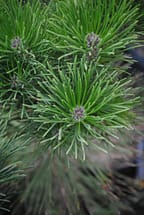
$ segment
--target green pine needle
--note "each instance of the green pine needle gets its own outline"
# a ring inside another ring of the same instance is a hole
[[[44,130],[42,143],[55,150],[60,148],[63,146],[66,153],[67,154],[74,152],[75,158],[78,158],[81,152],[85,160],[85,147],[90,144],[92,140],[108,142],[108,136],[116,137],[115,133],[117,129],[130,128],[130,123],[134,114],[130,112],[137,100],[131,98],[130,90],[128,87],[129,81],[125,79],[118,80],[117,75],[117,71],[111,71],[111,69],[107,67],[99,68],[90,64],[89,66],[85,63],[85,59],[82,59],[80,63],[77,62],[77,58],[75,58],[74,64],[68,64],[66,69],[60,68],[56,71],[49,67],[48,73],[43,74],[45,81],[38,83],[41,89],[38,92],[39,103],[33,106],[35,114],[34,121],[39,122],[40,124],[40,129]],[[103,146],[96,146],[103,151]]]
[[[59,58],[66,56],[74,54],[81,54],[86,53],[90,60],[95,60],[100,55],[100,61],[102,64],[106,62],[113,61],[118,61],[124,57],[122,53],[124,49],[126,49],[127,45],[134,44],[136,43],[137,35],[135,31],[136,24],[139,17],[138,10],[138,6],[133,6],[133,1],[121,0],[123,1],[111,0],[90,0],[65,0],[61,1],[56,1],[56,8],[50,17],[47,31],[53,53],[59,52]]]

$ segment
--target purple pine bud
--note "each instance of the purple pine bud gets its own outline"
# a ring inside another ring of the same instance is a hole
[[[18,37],[15,37],[15,38],[11,40],[11,48],[15,49],[19,48],[21,44],[21,40],[20,37],[16,36]]]
[[[92,48],[96,47],[99,42],[100,41],[99,36],[92,32],[93,33],[89,33],[86,38],[87,42],[87,46],[88,48]]]
[[[87,43],[87,47],[91,50],[87,53],[87,57],[88,61],[90,61],[97,58],[98,52],[98,48],[97,46],[100,40],[99,36],[92,32],[93,33],[89,33],[86,38]]]
[[[85,109],[81,106],[77,106],[74,110],[73,115],[74,119],[78,121],[80,121],[83,117],[84,119],[85,113]]]
[[[24,86],[21,81],[20,81],[16,75],[14,75],[11,79],[11,89],[16,89],[21,88],[21,90]]]

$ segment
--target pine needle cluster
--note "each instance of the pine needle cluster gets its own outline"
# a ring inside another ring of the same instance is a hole
[[[49,1],[37,0],[0,0],[0,21],[1,25],[0,34],[0,109],[1,113],[0,154],[0,183],[5,185],[10,182],[14,183],[24,175],[22,169],[31,166],[36,171],[41,162],[41,157],[45,157],[46,151],[49,156],[42,167],[41,172],[37,174],[37,177],[42,176],[42,181],[35,186],[35,182],[30,186],[29,191],[34,189],[34,193],[37,191],[42,194],[45,181],[49,182],[50,178],[55,176],[55,167],[51,168],[56,162],[56,169],[63,171],[59,167],[58,163],[63,166],[63,160],[60,159],[62,154],[64,159],[81,160],[85,160],[87,155],[86,151],[90,149],[91,145],[95,146],[96,150],[107,152],[109,146],[116,147],[115,141],[118,137],[119,130],[131,129],[134,120],[136,116],[134,109],[140,99],[133,94],[133,90],[130,86],[130,80],[126,72],[117,66],[117,63],[122,60],[132,63],[131,59],[123,53],[128,49],[138,45],[138,38],[140,33],[136,31],[137,24],[141,16],[139,13],[139,5],[134,4],[133,0],[53,0]],[[36,205],[37,213],[42,215],[43,211],[46,207],[46,200],[49,199],[49,193],[45,192],[45,196],[40,195]],[[71,201],[66,194],[65,188],[60,187],[61,194],[65,199],[63,203],[67,214],[75,214],[74,208],[69,205]],[[67,171],[60,180],[66,180],[68,192],[74,192],[76,195],[76,189],[68,182],[72,176],[67,178]],[[49,209],[51,211],[50,215],[55,214],[54,206],[57,202],[61,202],[60,198],[52,198],[52,202]],[[3,202],[5,202],[5,193],[1,191],[0,209],[4,209]],[[80,211],[80,205],[75,204],[77,211]],[[25,163],[27,153],[29,161]],[[30,178],[33,173],[29,172]],[[51,174],[42,175],[47,172]],[[52,189],[53,184],[49,185]],[[58,190],[53,189],[55,193]],[[78,193],[75,200],[78,199]],[[27,196],[25,198],[27,202]]]

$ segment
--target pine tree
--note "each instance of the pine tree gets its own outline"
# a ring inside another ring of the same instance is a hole
[[[113,148],[117,149],[121,144],[119,137],[124,136],[134,125],[137,115],[135,110],[138,106],[140,99],[136,94],[131,82],[131,77],[128,73],[128,68],[118,63],[123,62],[129,66],[133,63],[133,59],[125,53],[129,50],[139,46],[141,31],[137,26],[142,17],[141,7],[132,0],[53,0],[49,1],[37,0],[0,0],[0,89],[0,123],[1,128],[0,135],[0,180],[1,184],[0,199],[0,206],[1,214],[7,214],[7,210],[13,215],[21,214],[30,215],[41,215],[45,214],[52,215],[81,215],[103,215],[114,215],[119,213],[121,206],[121,202],[113,192],[110,174],[96,163],[90,161],[91,156],[96,156],[102,152],[106,154]]]

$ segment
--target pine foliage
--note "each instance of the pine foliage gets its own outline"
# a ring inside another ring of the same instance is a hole
[[[133,0],[28,0],[0,0],[0,21],[1,25],[0,34],[0,128],[0,135],[0,211],[9,210],[4,206],[9,204],[9,189],[15,185],[21,185],[21,178],[27,175],[21,188],[21,199],[16,208],[10,207],[13,215],[19,214],[19,209],[22,205],[26,207],[25,214],[44,215],[42,214],[54,215],[59,213],[63,215],[96,214],[113,214],[118,212],[116,207],[107,207],[102,209],[103,205],[97,201],[97,210],[91,211],[91,204],[94,206],[92,196],[81,192],[82,181],[93,183],[95,187],[102,181],[102,177],[90,177],[88,173],[82,175],[82,164],[80,160],[87,160],[87,154],[93,145],[97,151],[108,153],[109,147],[117,147],[119,135],[119,131],[123,131],[132,128],[136,115],[134,109],[140,100],[134,93],[129,75],[117,65],[122,60],[132,63],[132,59],[123,53],[127,50],[140,44],[138,38],[141,33],[137,29],[137,24],[141,18],[139,7]],[[101,191],[97,196],[103,197]],[[99,174],[104,176],[100,169]],[[104,195],[106,202],[108,197]]]

